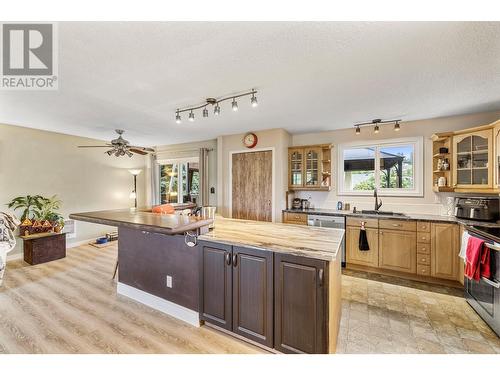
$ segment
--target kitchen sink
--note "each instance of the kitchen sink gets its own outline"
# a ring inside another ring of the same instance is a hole
[[[386,211],[365,210],[362,210],[361,213],[362,214],[378,215],[393,216],[403,217],[407,215],[403,213],[402,213]]]

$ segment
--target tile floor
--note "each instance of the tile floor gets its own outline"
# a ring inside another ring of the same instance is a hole
[[[337,353],[493,353],[500,353],[500,340],[472,309],[465,300],[461,289],[435,286],[383,276],[372,275],[350,271],[345,271],[342,277],[342,315],[338,349]]]

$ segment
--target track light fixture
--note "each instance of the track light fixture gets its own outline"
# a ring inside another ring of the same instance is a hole
[[[394,131],[398,131],[400,130],[400,126],[399,121],[400,123],[401,119],[395,120],[390,120],[374,119],[368,122],[359,123],[354,125],[355,129],[355,134],[358,135],[360,134],[360,127],[365,126],[369,126],[374,125],[374,133],[376,134],[380,132],[379,124],[394,123]]]
[[[232,100],[231,106],[233,111],[238,111],[239,108],[236,99],[242,97],[251,95],[251,100],[250,102],[252,107],[257,107],[258,103],[256,95],[257,91],[254,89],[240,94],[227,97],[223,97],[219,99],[213,98],[207,98],[205,103],[195,106],[176,110],[176,123],[181,123],[181,113],[185,112],[189,112],[188,120],[193,122],[195,117],[194,115],[194,111],[203,108],[202,115],[204,117],[208,117],[208,111],[207,107],[210,105],[214,106],[214,115],[219,115],[221,111],[220,103],[228,100]]]

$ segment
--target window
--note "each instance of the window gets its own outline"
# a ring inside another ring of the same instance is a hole
[[[183,162],[175,161],[169,162],[168,161],[159,166],[160,170],[160,204],[171,203],[182,203],[191,202],[196,203],[199,193],[199,171],[198,162]]]
[[[339,194],[350,195],[371,195],[376,187],[381,195],[408,196],[423,196],[423,142],[422,137],[412,138],[385,140],[375,144],[371,142],[362,142],[340,145],[338,159],[338,178]]]

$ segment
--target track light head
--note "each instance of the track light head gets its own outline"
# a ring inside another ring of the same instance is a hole
[[[397,120],[394,126],[394,131],[400,131],[400,125],[398,121]]]
[[[203,116],[204,118],[208,117],[208,111],[206,107],[203,109]]]
[[[214,110],[214,114],[217,115],[219,115],[221,110],[219,105],[218,102],[215,106]]]
[[[234,111],[238,111],[238,105],[236,100],[234,99],[236,98],[233,98],[232,105],[232,110]]]
[[[379,125],[375,125],[374,129],[374,133],[376,134],[379,133]]]
[[[360,134],[360,127],[358,126],[356,126],[355,134],[358,135]]]
[[[258,105],[257,97],[256,97],[254,93],[253,92],[251,99],[251,103],[252,107],[257,107]]]
[[[191,109],[191,112],[189,113],[188,120],[191,122],[193,122],[195,118],[194,113]]]
[[[179,113],[179,112],[177,112],[176,117],[176,123],[179,124],[183,121],[181,121],[181,117]]]

